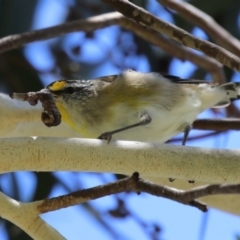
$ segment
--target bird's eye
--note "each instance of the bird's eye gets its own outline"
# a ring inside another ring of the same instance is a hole
[[[65,93],[69,94],[73,94],[75,91],[76,90],[72,87],[68,87],[65,89]]]

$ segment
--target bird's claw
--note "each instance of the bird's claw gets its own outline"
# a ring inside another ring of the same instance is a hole
[[[98,139],[107,140],[108,145],[109,143],[110,142],[112,138],[112,134],[110,132],[106,132],[102,134],[98,137]]]

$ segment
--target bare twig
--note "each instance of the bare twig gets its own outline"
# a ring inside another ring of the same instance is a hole
[[[44,124],[49,127],[54,126],[58,126],[61,122],[61,115],[56,106],[52,94],[46,89],[44,89],[38,92],[18,93],[14,93],[10,94],[11,98],[23,101],[28,101],[29,103],[30,104],[34,106],[40,101],[42,104],[44,111],[42,112],[41,119]]]
[[[122,18],[122,21],[119,22],[120,26],[133,32],[142,38],[164,50],[171,55],[182,60],[189,60],[198,66],[208,71],[212,74],[214,81],[220,83],[226,82],[225,75],[223,71],[222,66],[219,62],[212,58],[205,55],[200,55],[195,53],[188,48],[179,44],[149,28],[144,27],[138,24],[130,19],[126,18]]]
[[[174,10],[180,15],[191,23],[192,23],[198,26],[204,30],[212,39],[221,46],[227,49],[238,56],[240,56],[240,41],[233,36],[221,26],[210,16],[204,12],[185,1],[167,0],[158,0],[161,4]]]
[[[91,200],[95,199],[109,195],[118,193],[126,191],[134,191],[138,193],[145,192],[155,196],[168,198],[187,205],[193,206],[199,209],[204,212],[207,211],[206,205],[192,199],[188,202],[181,200],[182,191],[168,187],[158,185],[144,180],[139,178],[139,174],[135,172],[132,176],[121,180],[116,181],[112,183],[91,188],[83,190],[77,191],[73,193],[49,199],[44,199],[46,200],[35,202],[39,205],[37,207],[40,213],[44,213],[75,205]]]
[[[78,31],[82,31],[89,32],[105,27],[116,24],[118,24],[118,22],[123,16],[119,14],[117,17],[114,12],[109,14],[105,14],[85,19],[87,20],[79,20],[70,22],[47,28],[33,31],[31,31],[20,34],[11,35],[0,39],[0,53],[16,48],[20,47],[28,43],[29,43],[41,40],[45,40],[59,36],[64,34]]]
[[[110,195],[115,194],[126,191],[134,191],[138,193],[143,192],[148,193],[155,196],[162,197],[184,204],[189,205],[195,207],[204,212],[208,211],[206,205],[196,200],[198,198],[199,198],[211,195],[222,194],[240,194],[240,184],[216,184],[197,187],[186,191],[181,190],[170,187],[164,186],[147,181],[140,178],[139,179],[139,175],[136,171],[132,176],[107,184],[99,186],[92,188],[81,190],[68,194],[53,198],[35,202],[33,202],[37,207],[40,213],[44,213],[79,204],[83,203],[87,201]]]
[[[203,197],[211,195],[222,194],[239,194],[240,192],[240,184],[214,184],[212,185],[200,186],[187,191],[184,194],[184,200],[188,202],[189,200]]]
[[[140,24],[146,26],[155,30],[163,34],[165,34],[171,38],[181,43],[186,46],[193,48],[200,51],[213,58],[232,69],[240,71],[240,58],[226,50],[214,44],[196,37],[172,24],[164,21],[151,14],[145,10],[133,4],[128,1],[120,0],[101,0],[110,5],[127,17],[131,18]]]
[[[194,129],[207,130],[221,131],[234,130],[240,130],[240,119],[229,118],[225,118],[223,119],[199,119],[194,121],[193,126]]]

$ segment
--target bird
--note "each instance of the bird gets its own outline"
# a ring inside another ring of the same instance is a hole
[[[184,79],[170,75],[162,75],[154,72],[148,73],[137,72],[132,70],[126,70],[119,74],[107,76],[105,76],[90,80],[70,80],[62,79],[51,83],[45,88],[52,94],[63,121],[82,136],[88,138],[93,138],[106,139],[109,143],[114,135],[120,140],[130,140],[163,143],[180,133],[184,133],[182,145],[185,145],[193,122],[201,112],[209,108],[215,108],[226,107],[232,102],[240,98],[240,83],[234,82],[225,83],[221,85],[200,80],[194,80]],[[169,178],[170,183],[174,181],[174,178]],[[188,183],[194,183],[194,180],[189,180]]]
[[[53,82],[46,87],[50,92],[54,99],[63,121],[85,138],[94,138],[105,139],[109,142],[113,137],[119,140],[132,140],[139,141],[163,143],[180,133],[185,133],[181,145],[185,145],[193,122],[201,112],[209,108],[227,107],[232,101],[240,99],[240,83],[235,82],[231,82],[220,85],[202,80],[188,80],[170,75],[162,75],[158,73],[144,73],[131,70],[126,70],[119,74],[101,77],[89,80],[72,80],[64,79]]]

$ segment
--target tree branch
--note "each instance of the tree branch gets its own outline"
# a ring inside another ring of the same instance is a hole
[[[158,0],[158,2],[159,2],[166,7],[168,7],[177,12],[182,17],[187,20],[191,23],[201,28],[217,43],[221,46],[227,49],[238,56],[240,56],[240,43],[238,39],[237,39],[233,36],[221,26],[210,16],[204,12],[185,1],[167,0]]]
[[[239,161],[240,151],[236,150],[214,149],[176,146],[161,144],[160,145],[148,143],[128,141],[112,141],[108,145],[105,141],[94,139],[84,139],[74,138],[70,139],[62,138],[38,138],[35,140],[32,138],[9,138],[7,139],[0,139],[1,173],[16,171],[20,169],[26,171],[77,171],[108,172],[119,173],[128,175],[132,172],[137,171],[144,176],[172,177],[180,179],[194,179],[200,181],[220,183],[236,183],[240,182],[240,163]]]
[[[119,21],[123,16],[119,14],[117,17],[115,13],[107,13],[109,14],[104,14],[97,16],[88,18],[85,20],[79,20],[70,22],[47,28],[28,32],[20,34],[11,35],[0,39],[0,53],[16,48],[20,47],[28,43],[29,43],[41,40],[45,40],[59,36],[69,33],[78,31],[82,31],[89,32],[109,26],[114,25],[118,25]]]
[[[193,199],[200,198],[211,195],[222,194],[239,194],[240,192],[240,184],[212,184],[214,185],[201,186],[191,189],[185,192],[183,197],[185,200],[187,202]]]
[[[36,208],[36,207],[31,205],[31,204],[19,202],[7,196],[1,192],[0,193],[0,213],[1,217],[10,221],[21,228],[23,230],[28,234],[34,239],[43,240],[48,239],[61,240],[65,239],[62,235],[49,225],[43,220],[39,217],[39,212]]]
[[[240,130],[240,119],[229,118],[225,118],[223,119],[198,119],[194,121],[193,126],[194,129],[207,130],[221,131],[234,130]]]
[[[145,10],[133,4],[128,1],[122,0],[101,0],[109,5],[110,5],[125,16],[134,20],[138,23],[142,25],[153,29],[158,32],[162,33],[179,42],[186,46],[196,49],[217,60],[223,64],[236,71],[240,71],[240,58],[226,50],[214,44],[196,37],[172,24],[164,21],[151,14]]]
[[[240,194],[240,184],[217,184],[201,186],[193,188],[189,190],[184,191],[170,187],[165,186],[153,183],[140,178],[139,179],[139,175],[136,171],[131,177],[127,177],[123,179],[107,184],[87,189],[80,190],[72,193],[56,197],[30,203],[29,204],[36,206],[40,213],[44,213],[57,210],[68,207],[84,203],[85,202],[96,199],[106,196],[123,192],[129,191],[133,191],[137,193],[145,192],[155,196],[166,198],[183,204],[188,205],[195,207],[204,212],[208,211],[207,210],[207,206],[202,203],[197,201],[196,199],[211,195],[224,194]]]
[[[225,75],[222,68],[222,65],[214,59],[205,55],[200,55],[195,53],[188,48],[179,44],[149,28],[144,27],[138,24],[132,20],[126,18],[122,18],[122,21],[119,22],[120,26],[126,29],[131,31],[140,37],[162,49],[172,56],[173,56],[182,60],[188,60],[192,62],[196,65],[210,72],[215,82],[222,83],[226,82]]]
[[[135,172],[132,176],[107,184],[99,186],[92,188],[81,190],[68,194],[57,197],[31,203],[29,204],[34,204],[41,213],[47,213],[45,212],[53,211],[67,207],[72,206],[79,204],[102,197],[127,191],[134,191],[138,193],[145,192],[155,196],[167,198],[181,203],[195,207],[204,212],[208,211],[207,210],[206,205],[199,202],[191,198],[188,202],[182,199],[182,191],[168,187],[158,185],[144,180],[139,178],[139,174]]]
[[[95,199],[109,195],[127,191],[134,191],[138,193],[145,192],[155,196],[162,197],[187,205],[195,207],[204,212],[208,211],[206,205],[195,199],[213,194],[227,194],[240,193],[240,184],[218,184],[198,187],[190,190],[184,191],[168,187],[155,184],[139,178],[139,175],[136,171],[132,176],[115,182],[91,188],[78,191],[57,197],[33,202],[27,203],[22,203],[8,197],[0,192],[0,203],[2,207],[0,211],[1,217],[9,220],[26,231],[29,235],[35,239],[64,239],[57,231],[45,223],[39,216],[40,214],[61,209],[83,203],[87,201]]]

